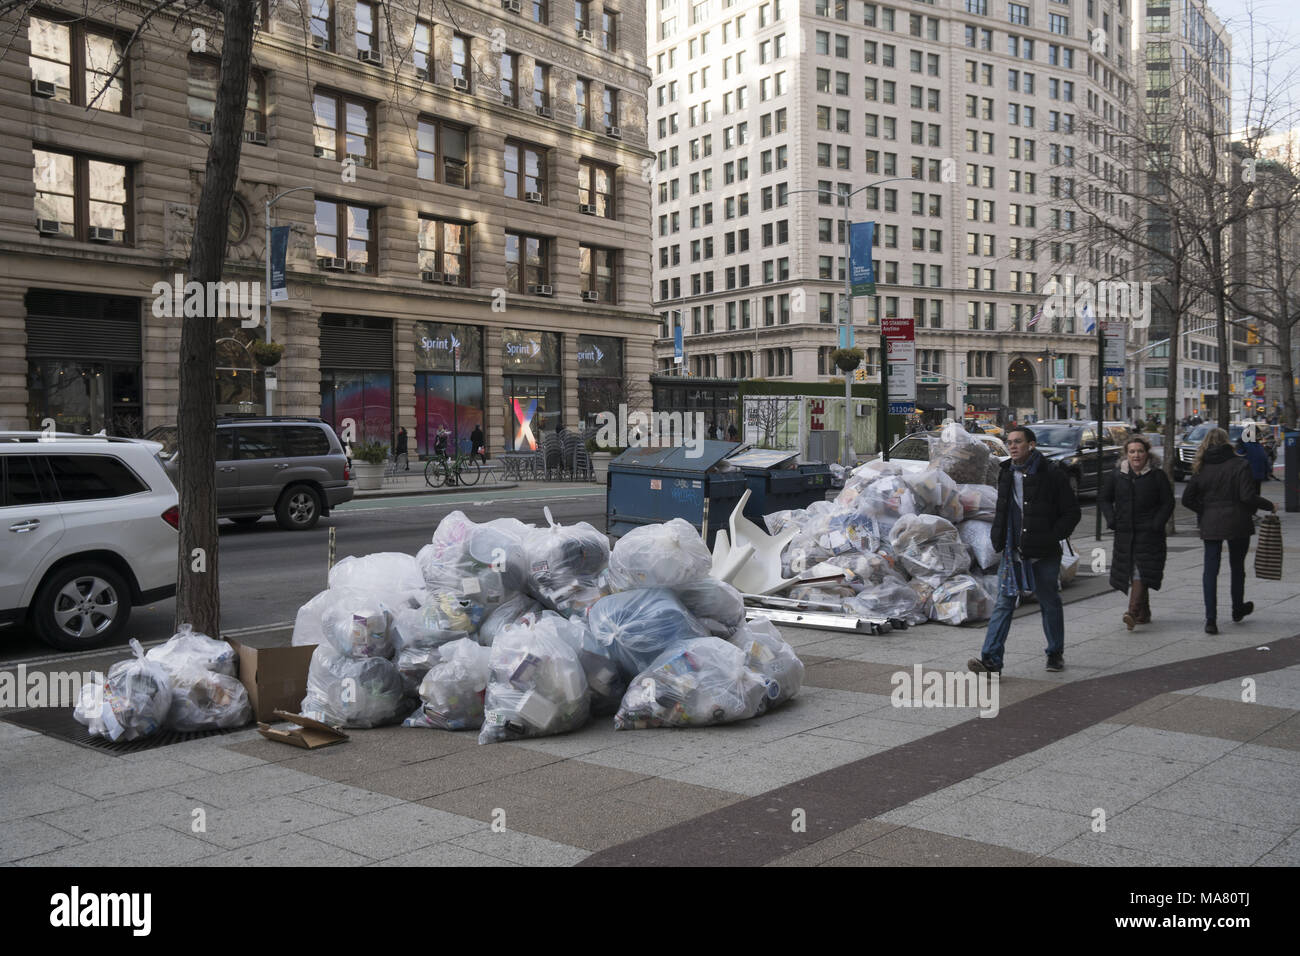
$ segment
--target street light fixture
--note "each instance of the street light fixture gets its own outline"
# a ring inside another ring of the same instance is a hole
[[[265,339],[268,344],[272,341],[271,320],[271,207],[282,198],[298,191],[313,190],[315,186],[300,186],[291,188],[269,198],[265,201],[265,216],[264,220],[265,236],[264,254],[265,258]],[[270,416],[272,412],[272,389],[264,389],[266,415]]]

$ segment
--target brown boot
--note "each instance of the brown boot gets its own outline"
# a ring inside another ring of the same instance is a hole
[[[1134,589],[1140,591],[1139,602],[1139,612],[1136,619],[1138,624],[1149,624],[1151,621],[1151,614],[1149,602],[1150,596],[1150,589],[1144,582],[1133,582]]]
[[[1140,611],[1140,589],[1142,585],[1139,581],[1132,581],[1129,594],[1129,606],[1122,619],[1128,630],[1132,631],[1137,623]]]

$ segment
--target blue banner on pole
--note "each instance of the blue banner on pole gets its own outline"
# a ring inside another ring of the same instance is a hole
[[[290,227],[286,225],[271,227],[271,278],[270,301],[281,301],[287,299],[286,274],[286,261]]]
[[[683,364],[684,360],[683,331],[681,326],[677,325],[674,329],[674,356],[675,364]]]
[[[852,223],[850,227],[850,260],[849,264],[852,296],[867,295],[874,295],[876,291],[873,258],[874,221],[863,223]]]

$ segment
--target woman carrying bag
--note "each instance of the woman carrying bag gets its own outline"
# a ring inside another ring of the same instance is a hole
[[[1166,558],[1166,525],[1174,510],[1173,491],[1168,478],[1152,455],[1149,441],[1140,435],[1133,435],[1125,443],[1125,458],[1105,479],[1099,501],[1107,526],[1115,532],[1113,557],[1109,578],[1112,587],[1129,594],[1129,606],[1122,619],[1128,630],[1150,621],[1149,591],[1161,587]]]
[[[1203,597],[1205,605],[1205,633],[1217,634],[1217,579],[1220,567],[1223,542],[1228,544],[1233,622],[1239,622],[1255,610],[1253,603],[1244,601],[1245,560],[1254,527],[1252,517],[1257,510],[1275,511],[1273,503],[1260,495],[1258,486],[1245,459],[1235,453],[1226,430],[1215,428],[1209,431],[1198,449],[1192,468],[1192,475],[1183,493],[1182,504],[1198,515],[1198,526],[1204,545]]]

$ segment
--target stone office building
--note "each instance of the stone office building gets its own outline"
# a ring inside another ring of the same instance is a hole
[[[576,427],[616,399],[628,380],[648,377],[657,325],[650,312],[649,195],[640,171],[646,157],[644,4],[630,0],[580,0],[575,4],[475,0],[430,6],[401,2],[264,0],[255,44],[240,174],[231,211],[226,281],[263,281],[265,202],[293,189],[272,207],[272,223],[289,226],[286,297],[271,312],[271,334],[286,347],[271,394],[273,413],[355,420],[360,437],[388,442],[405,425],[412,453],[428,451],[438,428],[447,427],[465,449],[475,424],[484,426],[490,451],[531,446],[539,428]],[[210,137],[221,37],[216,20],[198,52],[189,45],[190,25],[157,20],[142,41],[127,45],[146,4],[103,5],[104,23],[75,16],[82,3],[51,4],[0,22],[5,54],[0,66],[0,427],[37,427],[52,417],[60,430],[134,435],[176,419],[180,321],[157,313],[152,289],[185,268]],[[219,412],[265,413],[268,375],[251,359],[250,338],[265,335],[233,318],[217,321]]]

